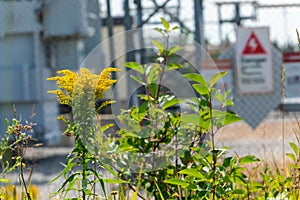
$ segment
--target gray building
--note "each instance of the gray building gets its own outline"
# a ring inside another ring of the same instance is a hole
[[[59,123],[56,119],[59,111],[55,96],[47,94],[47,90],[55,88],[55,83],[46,80],[46,78],[55,75],[56,70],[68,68],[77,70],[86,55],[92,48],[100,42],[100,29],[101,23],[99,15],[99,5],[98,1],[86,0],[16,0],[8,1],[0,0],[0,125],[1,135],[5,134],[6,127],[5,122],[5,118],[10,119],[13,117],[13,109],[12,104],[16,105],[18,117],[21,117],[23,121],[28,121],[36,123],[34,127],[34,137],[48,144],[53,144],[57,143],[61,135],[59,128]]]

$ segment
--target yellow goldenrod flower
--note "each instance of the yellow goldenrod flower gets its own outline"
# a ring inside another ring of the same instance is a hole
[[[175,193],[171,195],[173,196],[171,197],[175,198],[179,198],[179,194],[177,193]]]
[[[75,95],[77,99],[81,95],[90,95],[92,94],[95,99],[103,97],[106,90],[110,88],[112,84],[117,81],[110,79],[110,72],[119,72],[120,70],[116,68],[107,68],[102,71],[99,75],[92,73],[86,68],[81,68],[78,73],[73,72],[69,70],[63,70],[57,71],[58,76],[48,78],[47,80],[56,81],[58,90],[49,90],[48,93],[56,95],[59,103],[68,105],[72,106],[72,102]],[[74,92],[76,93],[74,96]]]
[[[29,185],[28,191],[29,190],[30,191],[30,195],[33,200],[36,199],[38,199],[39,190],[37,186],[35,185]]]

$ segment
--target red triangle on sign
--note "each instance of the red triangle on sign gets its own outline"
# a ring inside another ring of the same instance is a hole
[[[251,32],[250,36],[247,41],[244,49],[242,53],[242,55],[249,54],[247,55],[252,54],[250,55],[257,54],[266,54],[266,52],[261,43],[258,39],[254,32]]]

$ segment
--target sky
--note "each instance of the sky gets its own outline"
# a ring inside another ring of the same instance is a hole
[[[286,8],[261,8],[257,9],[256,14],[257,19],[254,21],[248,20],[243,22],[243,26],[250,27],[257,27],[266,26],[270,28],[270,37],[272,41],[276,41],[279,45],[283,46],[289,44],[297,45],[297,40],[296,29],[300,29],[299,19],[300,17],[300,7],[290,7]],[[204,22],[205,38],[212,44],[217,44],[221,41],[219,39],[218,16],[216,2],[224,2],[228,0],[203,0],[204,12]],[[193,23],[194,13],[193,6],[194,0],[170,0],[169,5],[175,5],[178,1],[181,3],[180,18],[192,31],[194,28],[194,21]],[[235,25],[227,23],[222,25],[222,39],[228,38],[229,41],[234,42],[236,38],[235,29]],[[123,3],[122,5],[123,0],[111,0],[112,10],[112,16],[123,16]],[[256,0],[260,4],[291,4],[296,3],[300,4],[300,0]],[[229,19],[233,17],[233,13],[234,11],[233,6],[223,6],[221,10],[223,20],[224,19]],[[246,3],[241,9],[241,15],[250,15],[254,12],[253,7]],[[151,0],[142,0],[143,7],[148,7],[153,5]],[[104,14],[106,10],[105,5],[106,0],[99,0],[102,6],[101,9]],[[156,0],[160,6],[166,0]],[[161,15],[158,14],[152,18],[157,21]],[[135,7],[132,0],[130,0],[131,4],[130,7],[134,9]],[[145,10],[144,15],[144,19],[149,14]]]
[[[286,8],[257,8],[257,20],[253,21],[249,20],[244,22],[244,26],[265,26],[270,27],[270,34],[271,40],[276,41],[281,45],[289,43],[293,44],[297,43],[296,29],[300,27],[299,21],[300,13],[300,7],[290,7]],[[259,3],[264,5],[267,4],[291,4],[296,3],[300,4],[300,1],[292,0],[275,0],[277,1],[271,0],[260,0]],[[234,27],[232,25],[226,24],[223,28],[225,36],[227,34],[231,41],[235,41],[235,35],[233,31]],[[210,11],[208,12],[212,12],[217,9],[211,4],[206,2],[207,6],[207,10],[209,7]],[[242,13],[248,14],[246,13],[253,9],[245,6]],[[225,8],[224,16],[226,13],[230,15],[229,7],[227,13]],[[206,13],[206,16],[213,16],[207,13]],[[211,39],[214,41],[217,39],[213,38]]]

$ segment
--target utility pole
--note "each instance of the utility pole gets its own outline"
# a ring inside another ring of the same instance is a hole
[[[143,15],[143,11],[142,4],[141,0],[135,0],[135,2],[137,6],[137,28],[138,26],[137,32],[137,36],[138,42],[137,40],[138,50],[138,56],[137,58],[139,63],[144,64],[144,51],[143,46],[144,48],[143,41],[143,30],[142,28],[143,24],[144,24],[142,19]]]
[[[194,7],[195,25],[195,34],[194,38],[196,42],[197,42],[202,46],[205,48],[204,30],[204,26],[203,11],[203,0],[194,0]]]
[[[126,53],[126,62],[131,62],[135,60],[134,55],[133,49],[134,47],[133,40],[133,36],[131,32],[128,31],[132,31],[132,23],[133,25],[131,14],[130,16],[129,0],[124,0],[124,5],[123,3],[125,13],[124,18],[124,26],[126,33],[125,32],[126,38],[125,37]]]
[[[113,29],[113,20],[111,14],[111,9],[110,0],[106,0],[107,10],[107,25],[108,29],[109,43],[109,50],[111,62],[111,67],[115,67],[115,57],[114,46]],[[116,80],[116,73],[114,72],[112,72],[112,79]]]
[[[199,65],[199,68],[197,69],[201,70],[201,64],[200,66],[201,61],[202,53],[201,55],[202,48],[206,49],[205,45],[204,36],[204,26],[203,21],[204,23],[203,16],[203,0],[194,0],[194,10],[195,28],[194,36],[196,52],[195,63],[194,63],[197,68]]]

